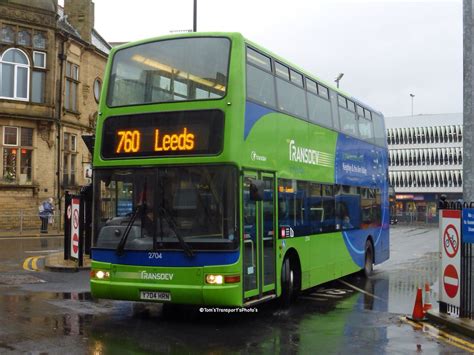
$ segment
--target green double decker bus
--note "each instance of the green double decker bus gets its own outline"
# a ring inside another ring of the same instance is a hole
[[[389,259],[389,219],[387,150],[383,114],[235,33],[188,33],[129,43],[112,50],[106,70],[99,110],[93,158],[94,208],[91,289],[94,298],[219,306],[250,306],[277,297],[287,306],[301,290],[359,271],[370,274],[374,265]]]

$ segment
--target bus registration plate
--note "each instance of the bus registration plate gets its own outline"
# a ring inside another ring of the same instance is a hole
[[[170,292],[145,291],[141,291],[140,294],[140,299],[143,300],[147,300],[166,301],[171,301],[171,296]]]

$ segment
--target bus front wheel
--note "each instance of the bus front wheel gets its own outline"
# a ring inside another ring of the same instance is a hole
[[[282,291],[280,299],[281,301],[281,305],[286,308],[289,307],[296,294],[295,285],[295,271],[293,270],[290,258],[286,256],[282,265],[281,278],[281,283]]]
[[[364,276],[367,277],[371,276],[373,272],[374,256],[374,252],[372,244],[370,240],[367,240],[365,248],[365,260],[363,272]]]

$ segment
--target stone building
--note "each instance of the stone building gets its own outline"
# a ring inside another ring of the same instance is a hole
[[[94,29],[94,5],[91,0],[64,0],[64,8],[59,6],[57,0],[1,0],[0,6],[0,230],[18,228],[17,224],[37,223],[36,217],[40,201],[53,196],[58,212],[61,207],[65,191],[76,192],[89,182],[86,174],[91,162],[91,156],[80,135],[93,134],[97,112],[103,74],[110,46]],[[19,214],[23,215],[21,222],[16,221]]]

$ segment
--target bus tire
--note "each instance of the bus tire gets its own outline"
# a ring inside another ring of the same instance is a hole
[[[365,258],[363,271],[363,275],[367,278],[371,276],[373,272],[374,256],[374,251],[372,243],[370,240],[366,240],[365,253]]]
[[[282,307],[287,308],[289,307],[291,303],[294,299],[296,294],[295,283],[295,272],[292,267],[292,264],[290,259],[287,255],[284,260],[282,265],[281,276],[281,282],[282,292],[280,298],[280,303]]]

